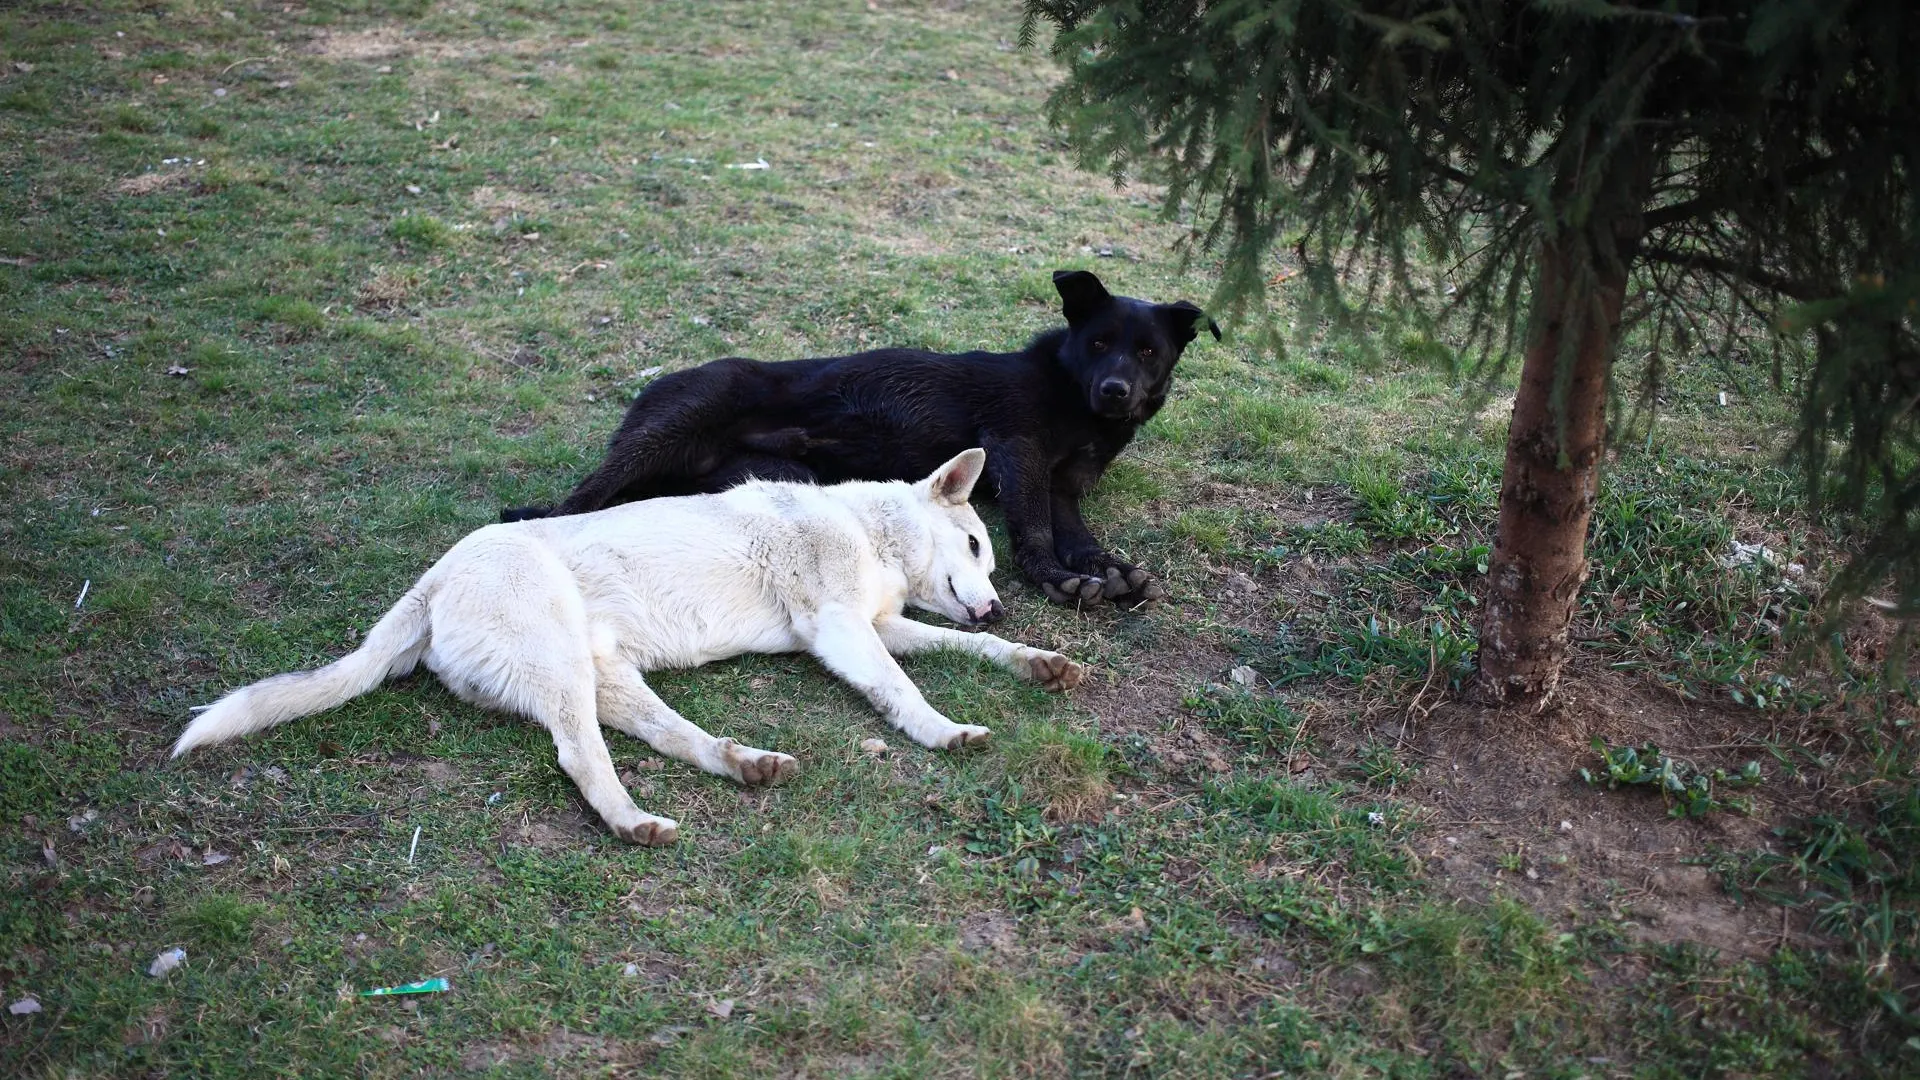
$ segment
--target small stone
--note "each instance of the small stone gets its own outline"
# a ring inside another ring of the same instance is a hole
[[[8,1011],[11,1015],[20,1016],[35,1014],[42,1012],[42,1007],[39,1001],[34,997],[30,995],[9,1004]]]
[[[867,738],[860,743],[860,749],[865,753],[871,756],[878,757],[885,755],[889,750],[889,746],[885,741],[878,738]]]
[[[1250,687],[1256,685],[1258,681],[1258,674],[1253,668],[1247,665],[1240,665],[1231,669],[1228,673],[1228,677],[1234,684],[1245,687]]]
[[[635,963],[627,963],[623,969],[623,975],[627,977],[637,977],[640,973],[639,966]]]
[[[1563,832],[1570,832],[1573,830],[1573,826],[1570,820],[1563,820],[1559,824],[1558,829]]]

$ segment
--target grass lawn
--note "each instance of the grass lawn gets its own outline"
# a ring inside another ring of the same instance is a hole
[[[446,547],[508,506],[553,500],[596,462],[626,403],[652,376],[729,354],[784,359],[888,344],[1009,349],[1058,321],[1050,271],[1089,267],[1125,295],[1207,301],[1208,265],[1184,272],[1155,192],[1078,173],[1043,119],[1052,63],[1015,47],[1015,3],[110,0],[83,5],[25,1],[0,12],[0,725],[0,992],[0,1073],[30,1077],[333,1075],[1671,1077],[1920,1075],[1920,816],[1912,697],[1879,679],[1891,629],[1863,615],[1817,673],[1792,666],[1786,646],[1835,542],[1799,512],[1762,363],[1672,357],[1657,418],[1628,429],[1607,477],[1564,701],[1546,718],[1493,717],[1460,702],[1499,476],[1505,384],[1466,376],[1444,344],[1373,329],[1304,334],[1283,358],[1203,335],[1183,360],[1172,401],[1104,480],[1088,510],[1097,532],[1169,583],[1174,599],[1141,612],[1061,610],[1006,572],[1007,637],[1062,650],[1093,667],[1091,684],[1062,699],[960,656],[907,663],[937,708],[997,732],[981,752],[923,752],[805,657],[756,657],[651,678],[666,699],[708,730],[801,758],[789,786],[750,792],[609,736],[639,805],[682,823],[675,847],[637,851],[603,831],[533,725],[461,705],[427,676],[388,686],[336,711],[170,765],[164,755],[194,706],[248,681],[338,657]],[[434,977],[448,993],[369,1000],[356,992]],[[1777,553],[1723,566],[1736,541]],[[177,946],[186,962],[159,978],[147,966]]]

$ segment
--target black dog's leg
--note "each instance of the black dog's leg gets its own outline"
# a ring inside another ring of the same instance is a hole
[[[655,425],[645,423],[634,428],[623,423],[601,465],[575,488],[551,513],[556,516],[594,512],[622,501],[622,493],[636,488],[634,495],[644,496],[644,484],[658,473],[683,471],[671,468],[683,454],[686,446]]]
[[[692,490],[699,478],[723,465],[734,448],[724,442],[726,429],[739,418],[734,401],[744,362],[719,361],[662,377],[634,400],[612,440],[604,462],[550,512],[555,516],[593,512],[621,502]]]
[[[1018,443],[1003,443],[988,447],[987,468],[1003,510],[1018,566],[1053,602],[1071,605],[1104,597],[1105,578],[1072,573],[1064,567],[1056,556],[1047,485],[1048,471],[1037,448]]]
[[[1165,588],[1146,571],[1116,558],[1105,550],[1087,527],[1081,515],[1078,497],[1055,490],[1051,495],[1051,518],[1055,551],[1062,563],[1072,570],[1102,578],[1104,595],[1118,604],[1130,607],[1150,600],[1163,599],[1167,594]]]

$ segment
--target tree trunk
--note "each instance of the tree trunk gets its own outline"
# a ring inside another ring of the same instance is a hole
[[[1542,243],[1534,302],[1536,317],[1514,404],[1502,482],[1499,517],[1480,634],[1477,696],[1491,704],[1539,711],[1554,694],[1566,658],[1572,617],[1588,572],[1585,543],[1605,448],[1608,376],[1626,288],[1626,271],[1621,259],[1603,257],[1579,237],[1565,236]]]

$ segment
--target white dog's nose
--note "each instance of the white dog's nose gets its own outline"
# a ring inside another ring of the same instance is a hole
[[[983,605],[970,605],[966,608],[973,623],[980,624],[994,623],[1003,620],[1006,611],[1000,601],[996,598]]]

